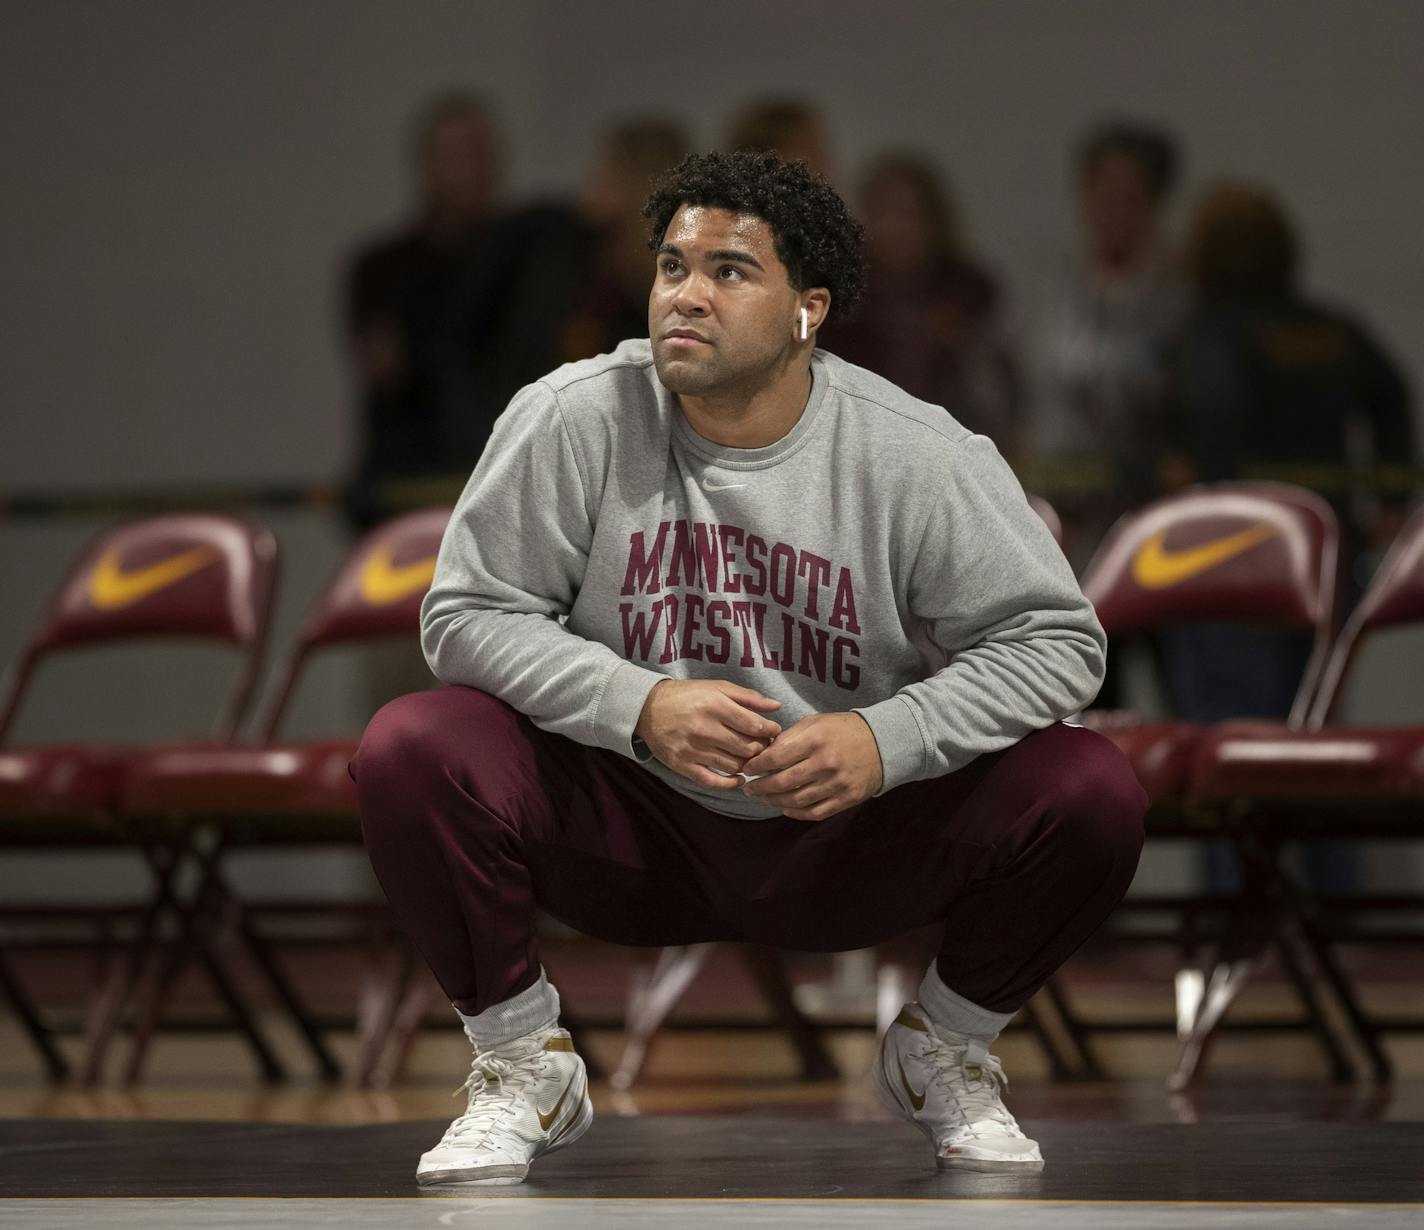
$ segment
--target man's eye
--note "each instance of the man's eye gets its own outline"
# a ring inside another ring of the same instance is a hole
[[[719,275],[725,279],[727,274],[734,275],[734,280],[739,280],[744,276],[741,270],[734,266],[725,266],[719,271]]]
[[[672,274],[676,272],[679,264],[677,260],[668,257],[663,263],[663,271],[668,274]]]

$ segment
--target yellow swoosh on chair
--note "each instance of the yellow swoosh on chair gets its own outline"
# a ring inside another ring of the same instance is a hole
[[[118,550],[110,550],[99,561],[90,576],[87,588],[88,596],[95,607],[104,610],[120,609],[134,604],[156,592],[171,586],[221,558],[221,553],[212,546],[200,546],[146,566],[124,571]]]
[[[428,588],[433,580],[436,564],[434,556],[396,567],[393,563],[393,552],[388,548],[380,548],[372,554],[360,572],[359,587],[361,596],[368,604],[376,606],[391,604]]]
[[[1167,531],[1160,531],[1144,543],[1133,560],[1132,573],[1134,580],[1144,589],[1162,589],[1177,585],[1218,566],[1279,533],[1277,525],[1265,522],[1213,541],[1193,547],[1169,552],[1163,547]]]

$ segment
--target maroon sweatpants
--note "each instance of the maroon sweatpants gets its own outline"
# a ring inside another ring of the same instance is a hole
[[[374,869],[400,923],[456,1007],[472,1015],[532,985],[539,975],[534,919],[536,905],[583,933],[624,944],[663,946],[718,940],[750,941],[798,950],[835,951],[869,946],[942,919],[946,925],[937,968],[947,987],[984,1008],[1008,1013],[1020,1007],[1105,918],[1126,892],[1139,858],[1147,799],[1115,745],[1091,731],[1056,724],[948,776],[907,784],[816,824],[781,817],[755,822],[719,816],[682,796],[630,759],[542,731],[505,703],[472,688],[450,687],[401,697],[373,717],[353,764],[365,838]]]

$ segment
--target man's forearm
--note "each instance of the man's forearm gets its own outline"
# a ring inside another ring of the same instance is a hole
[[[883,702],[856,711],[868,722],[880,748],[884,774],[880,793],[905,783],[956,771],[980,755],[1007,747],[1026,735],[1081,710],[1093,699],[1102,681],[1102,645],[1089,632],[1065,631],[1024,641],[990,640],[963,651],[935,675],[907,686]]]
[[[437,606],[423,620],[422,643],[429,666],[442,682],[473,687],[495,696],[525,714],[540,728],[633,757],[632,733],[649,691],[664,677],[621,658],[608,647],[574,634],[549,615],[468,608],[441,611]]]

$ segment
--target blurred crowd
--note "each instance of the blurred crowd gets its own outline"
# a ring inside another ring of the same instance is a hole
[[[1055,285],[1013,289],[977,250],[949,179],[933,159],[907,148],[879,153],[854,178],[843,178],[823,116],[808,103],[774,99],[751,104],[727,126],[723,149],[773,150],[826,176],[845,195],[866,227],[870,283],[855,314],[830,320],[820,337],[825,348],[878,373],[995,441],[1029,486],[1052,500],[1066,524],[1068,556],[1080,569],[1117,515],[1194,481],[1274,477],[1315,487],[1334,505],[1346,536],[1345,597],[1363,586],[1375,549],[1396,526],[1416,454],[1409,393],[1395,365],[1364,324],[1301,291],[1300,240],[1285,204],[1266,186],[1220,180],[1190,202],[1179,237],[1167,225],[1181,161],[1171,134],[1131,121],[1104,122],[1068,150],[1078,242]],[[419,203],[407,222],[354,255],[346,288],[346,318],[360,401],[362,450],[347,495],[352,523],[367,527],[403,505],[431,479],[464,478],[477,461],[495,419],[518,388],[563,363],[611,350],[624,338],[644,336],[653,262],[640,209],[653,181],[692,150],[688,131],[662,116],[632,117],[601,133],[573,200],[511,202],[506,194],[506,144],[490,107],[475,94],[436,97],[416,121],[413,150]]]

